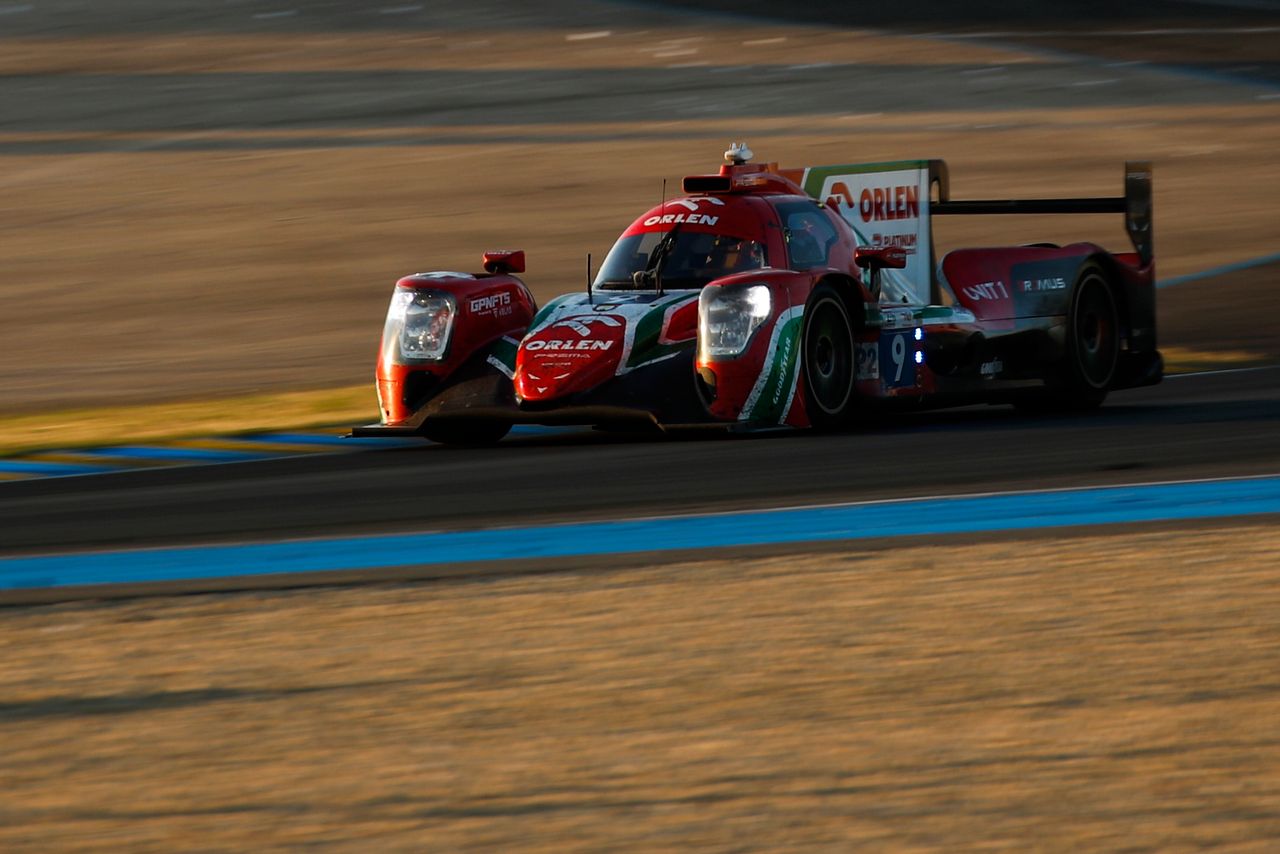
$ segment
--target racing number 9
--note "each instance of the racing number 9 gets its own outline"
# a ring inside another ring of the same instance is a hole
[[[886,367],[882,371],[884,388],[908,387],[916,385],[916,370],[908,338],[913,333],[909,331],[882,333],[880,340],[880,362]]]
[[[892,342],[892,355],[895,368],[894,384],[900,382],[905,364],[906,347],[904,337],[900,335],[894,335]]]

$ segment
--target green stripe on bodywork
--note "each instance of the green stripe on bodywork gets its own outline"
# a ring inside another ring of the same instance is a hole
[[[582,294],[570,293],[555,298],[551,300],[538,310],[531,323],[529,329],[531,331],[535,330],[551,317],[555,311],[568,302],[577,298],[581,298]]]
[[[693,347],[697,341],[693,339],[673,344],[659,344],[665,315],[668,309],[683,302],[690,302],[697,299],[696,295],[678,294],[654,302],[647,313],[636,322],[632,343],[632,348],[625,367],[630,369],[652,362],[679,351]]]
[[[829,177],[852,174],[860,174],[917,169],[923,169],[928,167],[929,160],[906,160],[864,164],[852,164],[829,166],[811,167],[805,176],[803,190],[812,197],[817,198],[822,189],[822,185]]]
[[[488,358],[489,363],[497,362],[500,370],[506,368],[503,372],[509,376],[513,374],[516,364],[516,359],[519,342],[508,336],[504,336],[494,342],[491,346]]]
[[[803,312],[796,312],[784,321],[769,363],[763,386],[754,403],[746,413],[746,420],[770,423],[781,423],[785,417],[786,404],[791,398],[791,390],[795,382],[800,362],[798,342],[803,321]]]

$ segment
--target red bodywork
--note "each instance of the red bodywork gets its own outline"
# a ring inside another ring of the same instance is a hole
[[[1150,172],[1147,164],[1131,164],[1124,199],[948,203],[945,166],[939,160],[779,171],[775,165],[727,164],[716,174],[685,178],[686,193],[641,214],[621,235],[616,251],[625,239],[662,233],[674,240],[646,238],[625,245],[674,243],[675,231],[737,239],[755,255],[706,269],[717,271],[709,280],[681,286],[676,276],[650,264],[632,280],[562,297],[537,312],[528,288],[514,275],[526,267],[522,250],[490,251],[483,256],[486,273],[419,273],[398,280],[396,291],[453,300],[452,329],[442,352],[401,347],[390,314],[377,367],[378,393],[385,427],[417,431],[427,418],[462,417],[547,423],[611,423],[631,410],[664,424],[678,410],[667,391],[696,393],[692,420],[804,427],[811,423],[803,353],[809,342],[807,311],[817,291],[837,294],[855,349],[854,394],[864,400],[914,399],[915,403],[1009,400],[1008,395],[1041,383],[1068,352],[1065,331],[1081,270],[1102,269],[1116,299],[1122,329],[1123,366],[1113,388],[1158,382],[1162,364],[1155,349],[1154,276],[1150,237]],[[1139,252],[1111,254],[1093,243],[958,249],[934,264],[930,215],[1009,212],[1000,206],[1023,206],[1028,212],[1058,212],[1055,206],[1085,202],[1083,213],[1125,205],[1127,226]],[[768,307],[741,348],[709,350],[699,344],[701,306],[767,296]],[[915,301],[881,293],[882,277],[914,258]],[[914,236],[885,228],[868,236],[854,230],[862,220],[922,223]],[[864,175],[927,176],[919,186],[895,176],[888,190],[863,180]],[[644,375],[667,371],[659,386],[645,387]],[[432,358],[407,359],[402,352],[434,353]],[[671,274],[676,284],[667,290],[660,277]]]
[[[420,385],[440,382],[452,375],[464,364],[505,336],[521,337],[533,318],[535,302],[523,282],[509,274],[428,273],[407,276],[396,281],[397,290],[449,293],[456,300],[457,310],[452,338],[444,358],[436,362],[407,363],[399,357],[398,349],[384,338],[376,369],[377,389],[383,421],[389,425],[409,421],[421,403],[414,399],[412,377],[416,376]],[[519,253],[519,265],[523,268],[523,253]]]

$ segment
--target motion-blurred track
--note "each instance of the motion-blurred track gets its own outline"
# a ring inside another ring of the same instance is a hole
[[[1159,2],[1128,12],[1092,0],[1028,6],[1015,15],[1003,3],[949,4],[929,0],[887,5],[869,17],[849,4],[822,3],[787,12],[838,26],[875,27],[838,50],[834,62],[777,47],[796,35],[760,39],[744,28],[727,59],[712,38],[775,11],[766,4],[705,2],[700,9],[736,14],[711,18],[658,3],[481,3],[460,7],[361,8],[305,3],[288,15],[254,0],[218,5],[130,0],[105,12],[58,0],[10,9],[6,34],[40,61],[34,73],[8,75],[0,89],[8,150],[139,152],[179,145],[266,149],[302,129],[303,146],[330,153],[338,135],[413,128],[412,146],[438,143],[452,130],[497,127],[505,144],[578,116],[705,120],[714,113],[744,121],[851,113],[850,133],[883,110],[897,123],[928,107],[980,122],[964,131],[980,139],[992,113],[1017,119],[1018,108],[1237,108],[1264,122],[1274,98],[1275,3]],[[426,446],[343,456],[0,484],[0,552],[11,553],[407,530],[484,528],[511,524],[960,492],[1261,473],[1280,471],[1280,368],[1173,378],[1163,386],[1119,394],[1099,414],[1033,418],[999,407],[900,416],[844,435],[643,439],[598,435],[518,439],[484,452]],[[315,383],[360,376],[385,295],[341,275],[324,285],[335,262],[326,255],[312,268],[286,270],[289,287],[259,287],[248,276],[260,267],[323,254],[309,244],[272,244],[268,265],[246,255],[240,267],[204,268],[179,290],[166,271],[163,287],[105,262],[111,287],[27,288],[13,305],[6,343],[24,358],[9,360],[5,394],[80,401],[99,395],[202,393],[303,377]],[[1273,269],[1162,291],[1161,344],[1275,360],[1280,294]],[[266,59],[309,33],[377,34],[429,34],[432,48],[386,66],[328,44],[290,60],[311,71],[282,71]],[[1226,147],[1169,151],[1170,170],[1157,174],[1157,222],[1203,222],[1195,211],[1207,199],[1192,164]],[[22,319],[81,315],[118,318],[92,367],[57,343],[64,339]],[[1172,256],[1192,245],[1216,247],[1229,261],[1276,248],[1257,245],[1257,225],[1271,215],[1244,206],[1206,240],[1166,239]],[[1121,132],[1111,111],[1082,132],[1149,144],[1181,133],[1140,122]],[[551,39],[521,61],[563,62],[559,71],[487,65],[526,37]],[[580,65],[604,61],[587,51],[611,35],[630,45],[620,66],[583,75]],[[46,39],[96,36],[126,34],[137,42],[97,42],[94,56],[48,50]],[[1070,146],[1061,127],[1029,131],[1022,144],[1060,158]],[[195,32],[220,63],[206,69],[167,38]],[[909,56],[859,53],[896,33],[931,33],[910,43]],[[745,45],[782,52],[757,68],[725,64]],[[415,208],[438,243],[451,236],[439,211]],[[148,45],[173,65],[139,64],[129,44]],[[68,160],[31,165],[21,179],[61,174]],[[284,315],[310,330],[308,335],[273,337]],[[1061,159],[1045,170],[1055,184],[1079,179]],[[651,27],[666,27],[681,38],[631,44]],[[372,307],[367,328],[346,301],[355,291]],[[1262,168],[1245,177],[1226,170],[1224,180],[1263,187]],[[315,166],[290,184],[341,173]],[[384,232],[397,215],[381,211],[370,231]],[[278,240],[287,229],[286,216],[262,228]],[[519,212],[548,188],[524,187]],[[76,168],[96,175],[98,161],[81,153]],[[361,256],[356,242],[336,253],[345,264]],[[222,152],[217,163],[242,164],[255,158]],[[187,202],[190,197],[168,186],[156,195]],[[280,163],[263,160],[261,179],[273,178]],[[146,358],[114,350],[136,343]],[[1247,56],[1245,64],[1223,64],[1222,56]],[[1206,112],[1197,123],[1231,121]],[[570,187],[575,200],[595,186]],[[28,366],[48,357],[38,378]],[[472,236],[484,217],[472,211]]]
[[[1173,377],[1162,386],[1118,394],[1101,412],[1076,416],[1029,417],[1000,406],[896,417],[848,434],[652,439],[581,435],[519,439],[488,450],[458,450],[429,445],[337,457],[287,459],[191,469],[147,471],[5,485],[0,490],[0,549],[8,553],[392,531],[484,528],[530,523],[1020,488],[1038,488],[1280,472],[1280,368],[1269,367]]]

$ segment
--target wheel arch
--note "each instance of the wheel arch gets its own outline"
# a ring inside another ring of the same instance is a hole
[[[847,274],[833,272],[825,275],[815,281],[810,293],[817,290],[819,286],[826,284],[832,287],[840,297],[849,316],[850,322],[855,333],[865,328],[866,324],[866,305],[861,284],[854,278]]]

